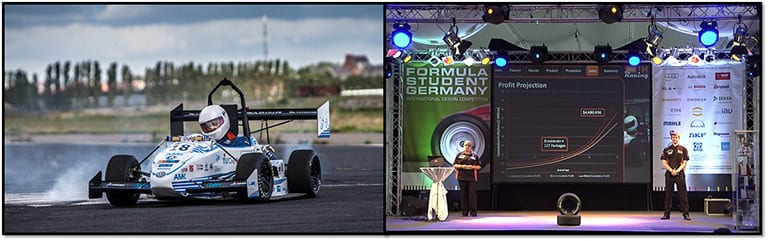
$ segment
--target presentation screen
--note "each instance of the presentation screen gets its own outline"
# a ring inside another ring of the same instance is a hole
[[[648,128],[650,121],[650,65],[642,65],[635,67],[620,65],[516,65],[494,69],[491,106],[492,112],[493,171],[494,183],[649,183],[651,161]]]

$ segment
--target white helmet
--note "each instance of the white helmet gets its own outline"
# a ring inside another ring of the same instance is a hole
[[[229,118],[225,110],[221,106],[217,105],[211,105],[204,108],[200,113],[198,121],[201,127],[202,133],[210,138],[218,141],[225,137],[230,128]]]

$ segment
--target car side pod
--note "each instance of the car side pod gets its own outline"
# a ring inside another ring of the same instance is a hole
[[[97,188],[101,187],[102,181],[102,173],[100,170],[89,182],[89,190],[88,188],[89,194],[89,199],[98,198],[102,198],[103,194],[103,191]]]

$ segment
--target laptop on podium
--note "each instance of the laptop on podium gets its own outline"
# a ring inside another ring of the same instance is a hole
[[[428,156],[429,167],[449,167],[448,163],[445,160],[442,156]]]

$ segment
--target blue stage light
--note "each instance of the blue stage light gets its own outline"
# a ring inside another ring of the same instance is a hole
[[[701,29],[699,32],[699,40],[701,44],[705,47],[710,47],[714,46],[717,42],[719,38],[719,32],[717,28],[717,22],[713,21],[703,21],[700,25]]]
[[[402,22],[403,23],[395,23],[393,26],[393,31],[391,37],[392,43],[396,48],[400,49],[404,49],[408,47],[412,42],[412,33],[408,30],[410,30],[410,26],[406,23]]]
[[[506,66],[507,64],[507,59],[503,56],[497,56],[495,60],[495,65],[500,68],[502,68]]]

